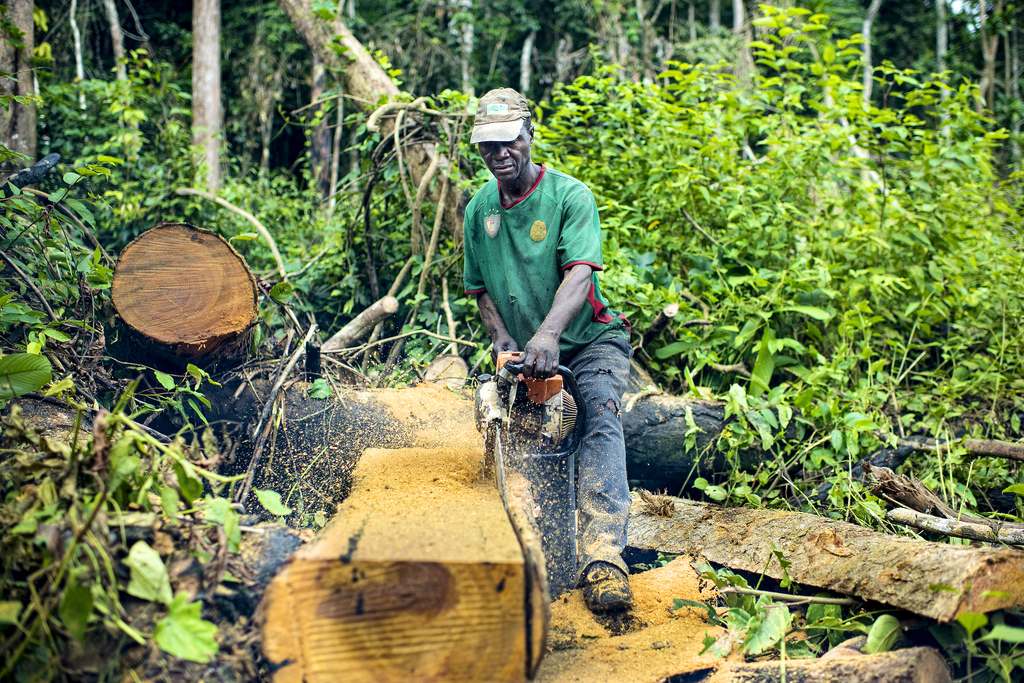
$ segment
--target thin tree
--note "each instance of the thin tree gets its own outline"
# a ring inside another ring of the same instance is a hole
[[[71,0],[69,11],[69,21],[73,42],[73,50],[75,65],[76,82],[80,84],[85,80],[83,59],[82,40],[77,20],[77,0]],[[85,109],[86,105],[84,91],[79,84],[78,91],[78,99],[80,109]]]
[[[112,49],[115,61],[115,71],[117,80],[126,80],[127,76],[124,60],[124,39],[119,16],[116,6],[115,0],[103,0],[103,4],[108,22],[111,39]]]
[[[864,103],[867,104],[871,101],[873,81],[873,69],[871,35],[874,21],[877,16],[883,0],[871,0],[862,24],[862,52],[863,74],[863,89],[862,94]]]
[[[204,169],[207,190],[215,194],[221,187],[220,147],[223,118],[221,98],[220,43],[221,20],[220,0],[193,0],[193,63],[192,88],[193,144],[199,151],[198,165]]]
[[[721,13],[720,0],[710,0],[709,15],[709,27],[712,32],[718,30],[721,26]]]
[[[457,0],[456,5],[459,16],[458,30],[460,49],[460,64],[461,88],[464,92],[473,93],[472,59],[475,46],[475,30],[472,12],[473,8],[473,0]]]
[[[0,71],[14,76],[0,79],[0,94],[10,97],[30,98],[35,95],[34,78],[32,70],[32,60],[34,49],[34,23],[33,18],[34,2],[30,0],[6,0],[3,6],[5,19],[18,34],[12,39],[0,40]],[[20,102],[12,102],[6,107],[0,107],[0,143],[15,152],[25,155],[31,160],[35,159],[37,150],[36,107],[32,100]]]
[[[532,61],[534,46],[537,34],[537,30],[533,29],[526,37],[523,44],[520,57],[520,92],[526,95],[530,89],[532,77]]]
[[[1005,0],[995,0],[990,16],[986,0],[979,0],[979,31],[983,61],[979,87],[981,96],[977,106],[979,112],[986,106],[991,110],[994,106],[996,63],[999,45],[999,34],[997,29],[994,25],[996,21],[1002,14],[1005,7]]]
[[[330,193],[330,169],[331,139],[330,128],[326,118],[324,105],[321,101],[325,94],[326,72],[323,62],[313,55],[312,60],[312,76],[310,102],[314,105],[311,110],[316,123],[312,130],[310,144],[310,154],[314,180],[317,190],[322,197],[327,198]]]

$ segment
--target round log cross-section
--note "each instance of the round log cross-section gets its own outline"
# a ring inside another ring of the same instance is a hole
[[[147,352],[166,360],[193,361],[211,361],[239,355],[240,342],[255,322],[257,315],[257,293],[255,280],[241,256],[222,237],[186,224],[163,223],[145,232],[128,245],[121,254],[115,271],[112,288],[113,304],[122,321]]]

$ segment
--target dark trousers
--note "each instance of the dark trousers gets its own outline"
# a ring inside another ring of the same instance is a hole
[[[621,421],[621,403],[629,375],[631,349],[627,339],[616,337],[595,342],[579,351],[566,365],[574,372],[586,409],[585,434],[577,454],[578,472],[577,504],[578,514],[578,571],[580,575],[594,561],[606,561],[629,573],[621,555],[626,543],[626,529],[630,500],[626,472],[625,446]]]

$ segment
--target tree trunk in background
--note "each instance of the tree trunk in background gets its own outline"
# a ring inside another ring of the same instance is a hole
[[[311,133],[311,141],[310,154],[314,180],[318,192],[324,199],[330,195],[330,175],[331,135],[329,126],[325,117],[321,114],[320,120],[314,127]],[[322,99],[325,90],[326,72],[323,63],[314,55],[312,59],[312,80],[310,101],[314,103]],[[310,111],[314,116],[323,109],[325,105],[319,104]]]
[[[946,71],[946,58],[948,51],[948,30],[946,4],[947,0],[936,0],[936,69],[939,73]],[[943,88],[941,92],[941,96],[943,100],[947,99],[949,94],[947,89]]]
[[[526,37],[522,47],[520,59],[520,83],[519,88],[521,93],[526,96],[530,89],[532,77],[532,57],[537,31],[533,29]]]
[[[871,0],[862,24],[862,31],[863,41],[862,46],[863,78],[863,87],[862,96],[865,103],[870,103],[871,99],[873,82],[873,71],[871,37],[872,26],[881,6],[882,0]]]
[[[475,28],[472,16],[473,0],[458,0],[456,4],[460,13],[466,15],[460,19],[459,30],[460,56],[461,88],[463,92],[473,94],[472,58],[475,46]]]
[[[116,7],[115,0],[103,0],[103,4],[108,22],[109,26],[113,54],[115,61],[116,76],[117,80],[127,80],[126,67],[124,63],[124,47],[123,32],[121,28],[119,15]]]
[[[688,4],[688,18],[687,16],[689,33],[689,39],[691,43],[695,41],[697,37],[696,11],[695,4],[692,0]]]
[[[76,82],[80,84],[85,79],[82,49],[82,40],[77,21],[77,0],[71,0],[69,10],[69,22],[73,40],[73,49],[75,65]],[[85,109],[86,104],[83,90],[79,86],[78,91],[78,100],[80,109]]]
[[[998,53],[999,41],[998,33],[992,29],[993,20],[1004,10],[1005,0],[996,0],[990,17],[988,13],[987,2],[983,1],[979,3],[979,10],[980,38],[982,51],[983,63],[979,87],[981,96],[977,108],[979,112],[987,106],[991,110],[994,106],[996,58]]]
[[[1012,102],[1019,102],[1021,96],[1020,87],[1020,81],[1022,77],[1020,57],[1020,34],[1018,26],[1015,24],[1010,31],[1011,42],[1006,57],[1010,65],[1009,90],[1008,96]],[[1018,109],[1012,114],[1011,127],[1012,136],[1010,141],[1011,157],[1015,162],[1019,162],[1021,158],[1021,151],[1019,137],[1021,130],[1022,118]]]
[[[737,74],[741,81],[746,81],[753,70],[753,61],[750,51],[749,43],[752,38],[748,33],[748,25],[744,0],[733,0],[733,33],[740,41],[740,45],[737,60]]]
[[[710,30],[715,31],[721,27],[721,17],[720,0],[710,0],[709,25]]]
[[[220,0],[193,0],[193,64],[192,85],[193,145],[199,149],[198,165],[205,171],[205,185],[209,192],[216,193],[221,186],[220,150],[223,116],[221,97],[220,41],[221,21]]]
[[[565,83],[569,78],[572,67],[572,55],[573,43],[571,35],[560,37],[557,45],[555,55],[555,83]]]
[[[21,33],[20,45],[7,40],[0,41],[0,70],[14,75],[13,79],[0,79],[0,94],[27,97],[35,95],[31,60],[34,48],[34,31],[33,14],[34,4],[32,0],[8,0],[4,5],[5,18]],[[11,103],[10,108],[0,108],[0,143],[14,151],[27,156],[33,162],[37,154],[36,107],[34,103],[25,104]]]

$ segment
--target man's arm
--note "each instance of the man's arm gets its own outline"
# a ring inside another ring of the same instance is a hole
[[[518,351],[518,346],[507,330],[494,302],[485,290],[478,295],[477,302],[481,318],[493,343],[495,357],[499,352],[508,351]]]
[[[577,264],[564,273],[562,282],[556,293],[551,307],[540,327],[526,346],[524,364],[525,375],[533,377],[550,377],[556,370],[559,363],[559,342],[562,333],[579,312],[590,290],[592,270],[589,264]]]

